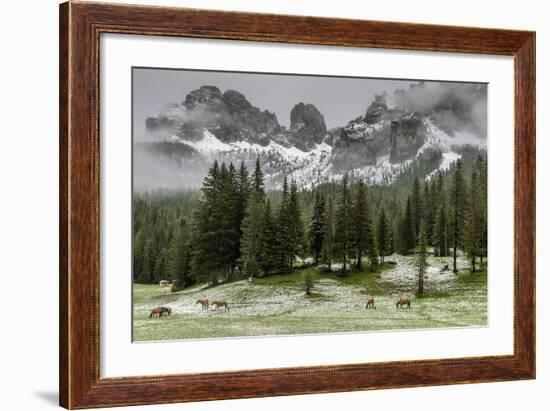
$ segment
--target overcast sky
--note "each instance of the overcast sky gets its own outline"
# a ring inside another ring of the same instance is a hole
[[[389,94],[399,88],[408,88],[412,81],[398,80],[352,78],[248,73],[136,68],[133,73],[134,111],[134,130],[137,136],[143,135],[145,119],[158,113],[166,103],[181,103],[189,92],[205,85],[215,85],[223,92],[231,88],[244,94],[251,104],[263,110],[268,109],[276,114],[280,124],[288,126],[290,122],[290,110],[299,102],[314,104],[324,116],[328,128],[345,125],[351,120],[365,113],[368,106],[374,99],[374,95],[385,91]]]

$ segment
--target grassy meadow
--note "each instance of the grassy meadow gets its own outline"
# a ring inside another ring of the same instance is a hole
[[[436,328],[485,326],[487,322],[487,274],[485,268],[475,273],[465,269],[456,274],[451,271],[441,271],[445,264],[451,265],[451,258],[428,257],[424,295],[416,297],[418,276],[413,257],[391,255],[385,261],[394,261],[394,265],[386,264],[376,272],[351,272],[345,277],[316,268],[309,268],[282,275],[273,275],[257,279],[254,283],[242,280],[211,287],[200,283],[173,294],[168,286],[133,284],[133,340],[139,341],[302,334]],[[217,310],[211,304],[209,310],[201,310],[201,305],[196,303],[198,299],[223,300],[229,303],[230,311]],[[149,318],[150,311],[157,306],[171,307],[172,315],[159,318]],[[305,291],[304,276],[308,270],[313,280],[313,288],[308,296]],[[396,301],[401,298],[411,299],[411,309],[396,309]],[[368,298],[374,298],[376,309],[364,309]],[[468,261],[460,259],[459,267],[468,267]]]

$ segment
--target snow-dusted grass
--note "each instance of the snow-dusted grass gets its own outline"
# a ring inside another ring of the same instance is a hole
[[[310,269],[315,282],[311,295],[305,295],[303,283],[303,271],[258,279],[254,285],[244,280],[209,288],[201,284],[174,294],[155,285],[134,285],[134,341],[175,339],[321,333],[425,328],[483,326],[487,323],[487,284],[485,271],[471,274],[466,269],[467,261],[460,259],[461,272],[454,274],[450,271],[439,272],[446,263],[452,268],[452,259],[429,257],[424,296],[416,296],[417,277],[413,258],[394,255],[385,259],[396,262],[395,266],[386,265],[379,273],[355,272],[343,277],[333,273],[326,274],[314,268]],[[204,298],[227,301],[232,309],[228,312],[218,311],[211,305],[209,311],[202,311],[196,300]],[[172,316],[158,319],[148,319],[149,310],[159,305],[172,307]],[[411,309],[395,309],[396,302],[400,297],[411,298]],[[375,299],[377,310],[365,309],[367,296]]]

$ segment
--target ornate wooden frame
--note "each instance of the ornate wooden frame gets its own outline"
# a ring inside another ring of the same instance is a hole
[[[535,378],[535,32],[276,15],[212,11],[191,9],[70,2],[60,5],[60,327],[60,405],[69,408],[84,408],[329,392],[527,379]],[[100,33],[113,33],[262,41],[431,51],[493,54],[513,56],[515,67],[515,254],[514,355],[504,356],[310,367],[117,378],[100,378],[99,369],[99,116],[99,59]]]

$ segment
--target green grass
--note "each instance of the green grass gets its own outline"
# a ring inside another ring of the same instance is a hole
[[[238,281],[213,287],[198,284],[172,294],[169,288],[161,288],[157,285],[134,285],[134,341],[176,339],[233,337],[244,336],[368,331],[425,328],[483,326],[487,324],[487,269],[474,273],[469,273],[467,261],[461,261],[461,271],[455,275],[448,272],[440,275],[439,269],[447,260],[431,259],[431,277],[425,282],[425,295],[416,297],[416,281],[411,257],[400,257],[396,266],[385,265],[377,272],[353,271],[344,276],[333,273],[320,272],[317,268],[302,269],[287,274],[268,276],[257,279],[255,284],[250,284],[246,281]],[[229,301],[231,312],[216,311],[212,306],[209,311],[202,311],[195,301],[204,298]],[[173,308],[173,315],[157,319],[148,319],[150,310],[160,304]],[[411,299],[411,309],[398,310],[394,306],[401,295]],[[310,274],[314,283],[310,295],[305,295],[304,274]],[[376,310],[365,310],[366,298],[375,297]]]

